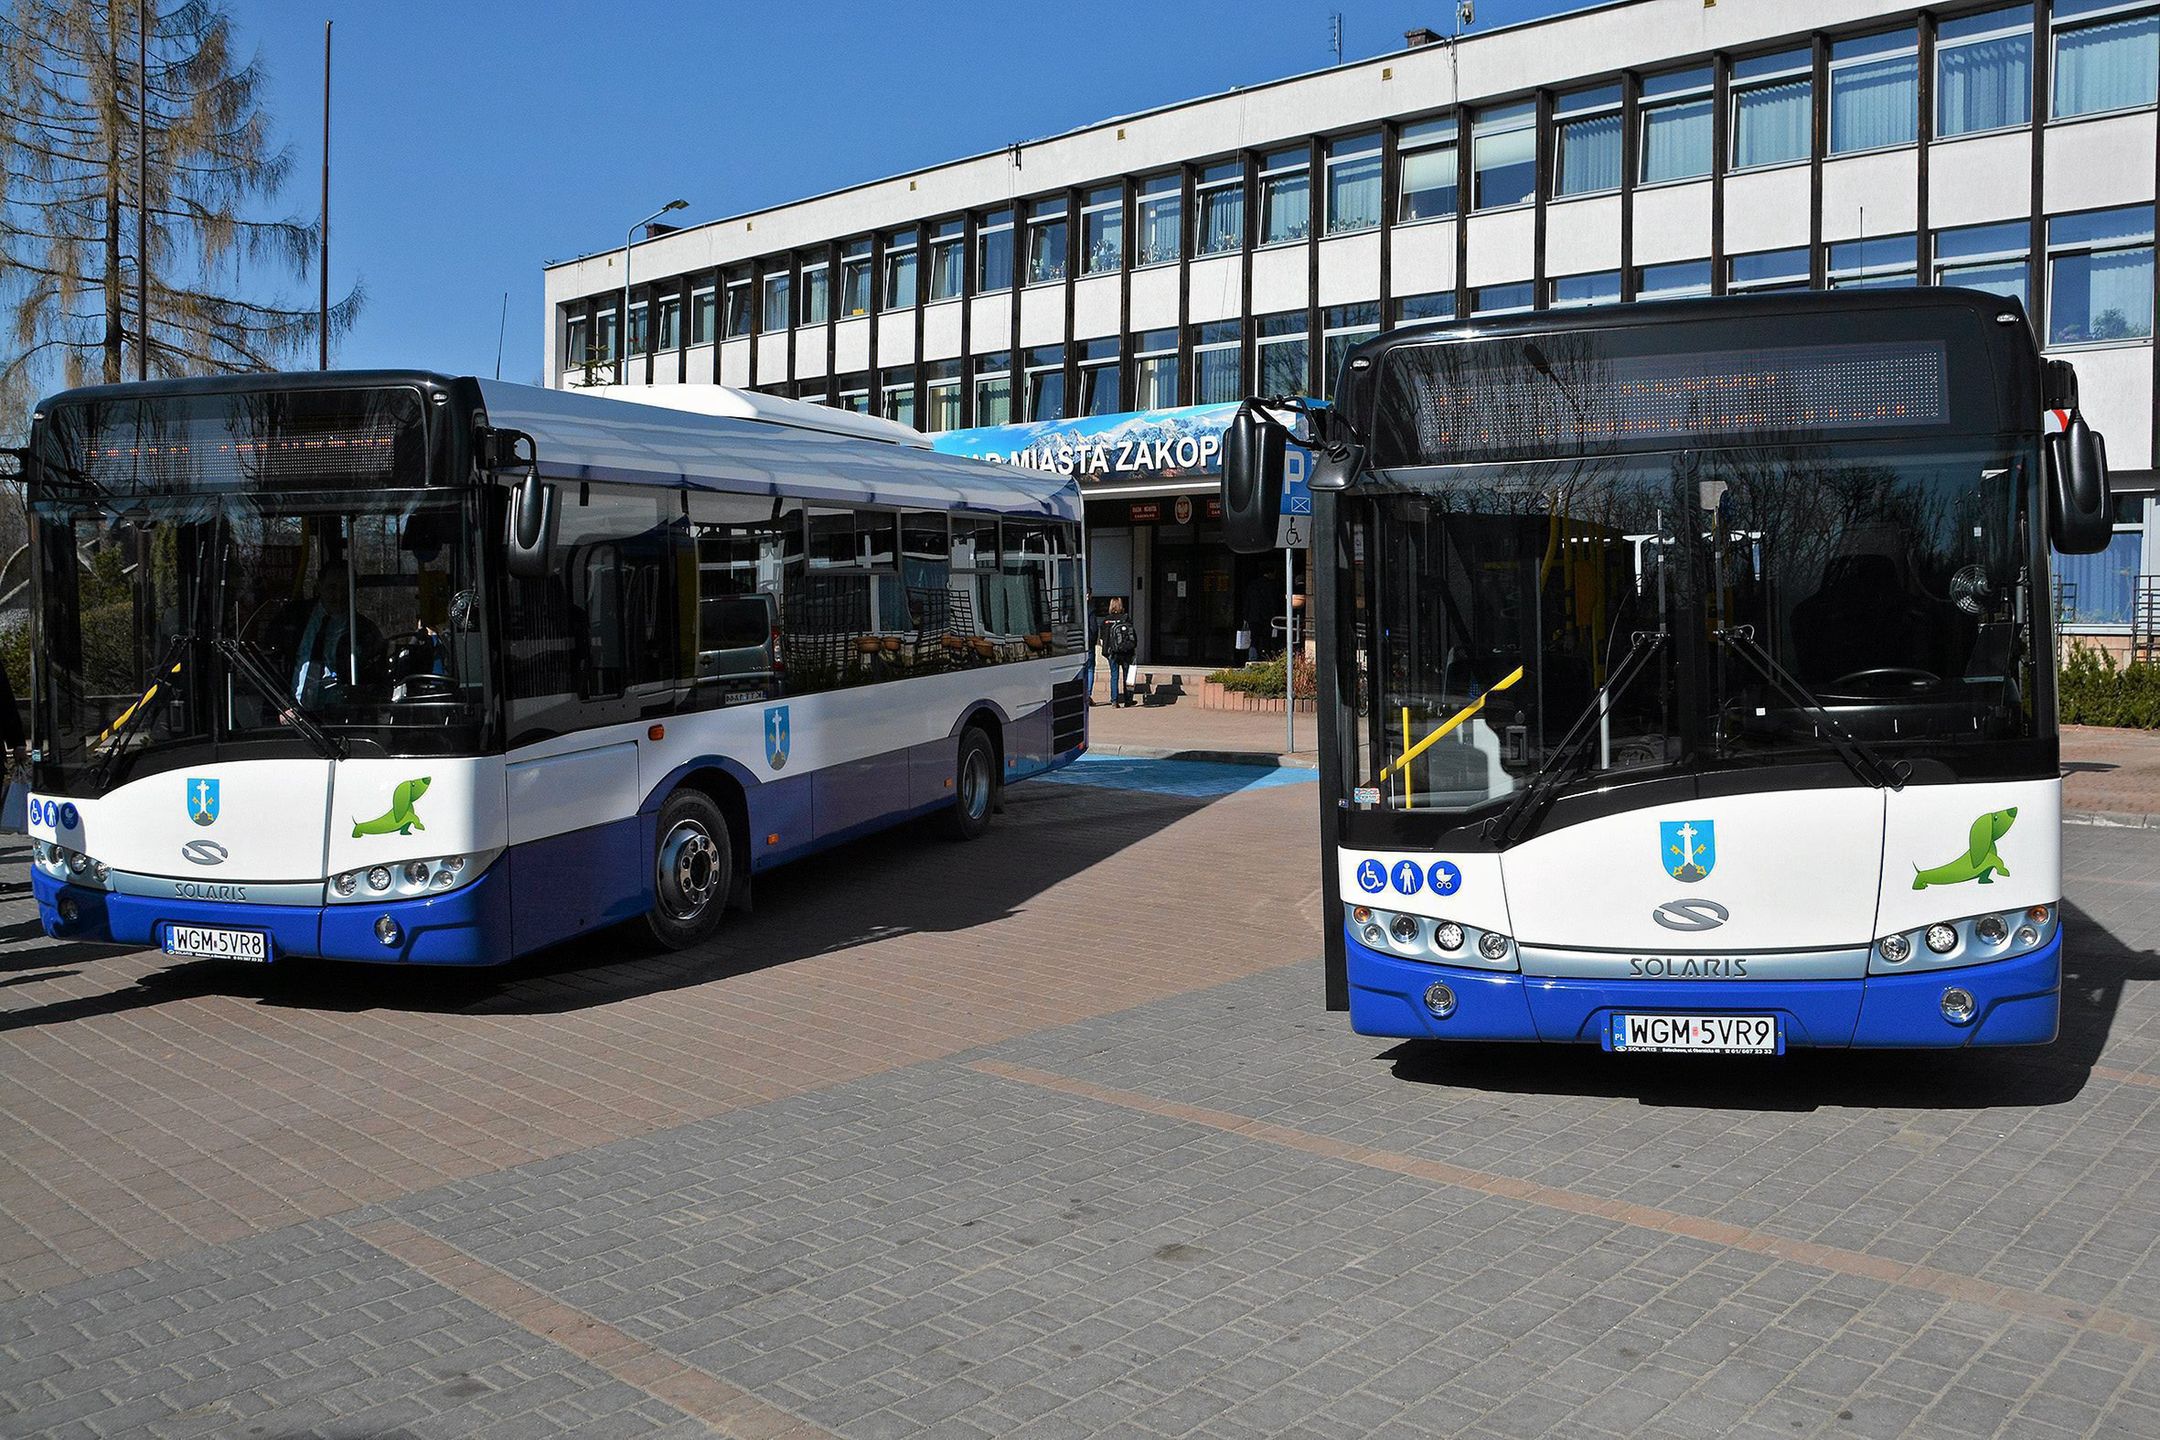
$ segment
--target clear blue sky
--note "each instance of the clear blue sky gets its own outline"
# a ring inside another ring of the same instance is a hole
[[[322,21],[335,20],[331,270],[335,295],[361,278],[369,298],[356,330],[332,355],[336,366],[405,365],[492,375],[503,296],[509,294],[502,377],[537,384],[540,365],[542,263],[618,244],[629,223],[678,195],[690,202],[679,220],[707,220],[1062,131],[1095,120],[1328,65],[1330,11],[1344,12],[1346,59],[1399,49],[1405,28],[1451,29],[1454,0],[1245,0],[1236,6],[1175,0],[1067,0],[1063,3],[792,4],[425,0],[229,0],[244,50],[255,46],[270,73],[267,102],[296,163],[283,209],[306,218],[318,209]],[[1477,0],[1477,30],[1582,6],[1586,0]],[[313,295],[313,276],[285,293]]]

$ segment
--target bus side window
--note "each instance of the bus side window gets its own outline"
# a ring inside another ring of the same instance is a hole
[[[679,612],[686,615],[689,704],[696,710],[763,702],[781,695],[788,674],[783,659],[783,605],[800,588],[803,563],[803,510],[797,501],[776,501],[769,496],[698,493],[689,496],[688,567],[690,598]]]

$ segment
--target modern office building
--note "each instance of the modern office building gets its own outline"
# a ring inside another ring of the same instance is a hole
[[[1435,318],[1778,288],[1958,284],[2017,294],[2050,352],[2076,362],[2087,412],[2107,437],[2120,494],[2115,548],[2064,565],[2078,627],[2126,635],[2137,615],[2138,576],[2160,573],[2154,276],[2160,0],[2074,0],[1916,7],[1871,0],[1629,0],[1453,40],[1419,30],[1398,53],[1093,124],[1069,133],[640,241],[625,324],[621,248],[548,267],[545,371],[553,382],[721,383],[821,401],[934,430],[1206,404],[1254,393],[1327,393],[1345,350],[1386,326]],[[1087,475],[1095,591],[1131,595],[1150,659],[1225,661],[1246,593],[1281,595],[1281,561],[1230,557],[1209,514],[1206,475]]]

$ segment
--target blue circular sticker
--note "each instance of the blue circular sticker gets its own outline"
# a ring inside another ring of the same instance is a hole
[[[1417,893],[1423,886],[1423,872],[1415,862],[1408,860],[1402,860],[1392,870],[1392,882],[1396,890],[1407,896]]]
[[[1437,861],[1432,864],[1428,872],[1428,881],[1434,894],[1441,896],[1453,895],[1460,887],[1462,878],[1460,870],[1454,863],[1447,861]]]
[[[1356,872],[1356,879],[1361,889],[1370,894],[1377,893],[1386,887],[1386,873],[1374,859],[1366,858],[1359,866]]]
[[[79,812],[76,806],[71,802],[63,805],[59,812],[60,823],[63,828],[74,829],[79,825]]]

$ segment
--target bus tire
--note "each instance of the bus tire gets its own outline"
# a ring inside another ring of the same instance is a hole
[[[645,921],[655,940],[669,949],[684,949],[709,939],[720,927],[733,885],[733,845],[728,825],[718,805],[700,790],[678,788],[663,805],[657,822],[654,867],[655,902]]]
[[[954,801],[945,816],[947,832],[956,840],[972,840],[987,831],[997,797],[998,774],[995,750],[986,732],[978,726],[969,726],[960,737],[957,755]]]

